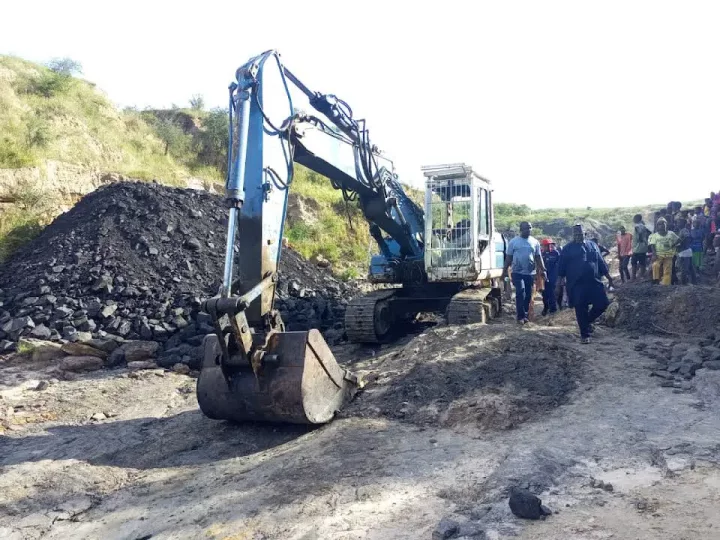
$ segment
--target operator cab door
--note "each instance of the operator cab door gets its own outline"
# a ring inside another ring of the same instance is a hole
[[[504,242],[501,234],[495,230],[494,223],[492,192],[487,184],[476,187],[477,205],[477,212],[476,216],[477,224],[476,230],[477,238],[476,243],[477,255],[476,259],[479,263],[480,280],[499,277],[498,270],[503,269],[504,259]]]
[[[492,261],[490,257],[488,248],[491,242],[491,233],[489,209],[489,191],[482,184],[478,186],[477,182],[474,191],[475,199],[474,203],[475,213],[475,254],[476,268],[481,279],[484,270],[490,267]]]

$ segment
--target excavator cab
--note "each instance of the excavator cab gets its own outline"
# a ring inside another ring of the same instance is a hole
[[[425,203],[425,235],[430,241],[425,251],[425,267],[429,282],[475,282],[499,277],[503,269],[504,247],[502,236],[495,230],[493,211],[491,182],[473,171],[472,167],[461,163],[455,164],[426,166],[422,168],[426,180]]]

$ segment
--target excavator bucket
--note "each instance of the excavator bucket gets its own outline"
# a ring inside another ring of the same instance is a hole
[[[239,422],[250,421],[307,424],[321,424],[330,421],[343,405],[353,397],[358,388],[357,377],[340,367],[319,331],[313,328],[309,331],[281,332],[273,334],[268,341],[263,363],[257,375],[250,366],[225,368],[221,367],[222,351],[218,337],[214,334],[207,335],[204,341],[204,356],[203,365],[197,384],[197,399],[202,412],[208,417]]]

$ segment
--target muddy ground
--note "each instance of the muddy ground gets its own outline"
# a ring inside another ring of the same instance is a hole
[[[720,537],[720,415],[720,372],[701,368],[683,389],[661,388],[648,369],[649,359],[640,349],[661,350],[683,338],[598,327],[593,346],[581,345],[569,312],[521,329],[507,316],[485,326],[434,327],[383,348],[335,347],[337,358],[363,375],[369,384],[334,422],[320,428],[231,424],[205,419],[197,409],[192,378],[160,369],[128,373],[126,369],[101,371],[62,380],[54,367],[6,358],[0,366],[0,414],[4,431],[0,438],[0,538],[14,539],[389,539],[430,539],[441,521],[452,538],[591,539],[708,539]],[[529,487],[554,513],[543,521],[525,521],[511,515],[506,496],[512,486]]]

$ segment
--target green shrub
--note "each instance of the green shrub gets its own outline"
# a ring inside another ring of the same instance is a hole
[[[15,141],[8,138],[3,138],[0,142],[0,167],[5,168],[19,168],[31,166],[36,163],[35,157],[29,149],[21,145]]]
[[[26,119],[25,128],[26,132],[25,137],[25,143],[28,148],[45,148],[48,144],[51,138],[49,131],[50,131],[50,127],[47,121],[43,118],[36,115],[32,115]]]
[[[352,280],[361,277],[359,270],[353,267],[351,267],[339,273],[339,277],[344,281]]]
[[[197,155],[197,160],[199,164],[214,167],[220,171],[223,178],[227,173],[227,154],[229,123],[227,112],[223,109],[215,108],[210,111],[202,120],[202,128],[194,140],[194,150]]]
[[[67,92],[73,81],[72,77],[66,74],[47,71],[38,76],[30,81],[27,90],[28,93],[39,95],[46,98],[50,98]]]
[[[43,226],[42,217],[34,212],[18,208],[13,208],[0,213],[0,262],[5,261],[18,248],[36,237],[42,232]]]
[[[189,135],[185,134],[181,127],[169,119],[162,119],[157,122],[155,129],[158,136],[165,145],[165,155],[171,154],[175,157],[181,158],[185,157],[190,147],[191,139]]]

